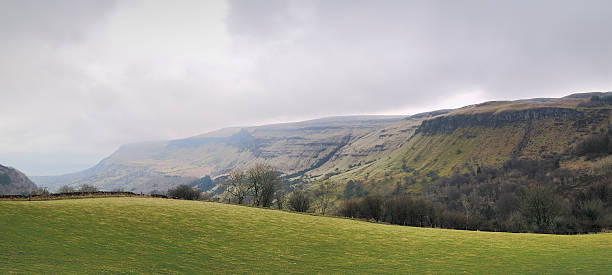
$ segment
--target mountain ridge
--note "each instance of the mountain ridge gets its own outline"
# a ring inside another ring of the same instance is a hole
[[[343,183],[352,180],[383,182],[382,186],[392,186],[395,182],[408,175],[426,180],[432,172],[445,176],[458,171],[472,170],[480,166],[497,166],[512,158],[537,158],[546,153],[561,154],[594,129],[601,127],[609,121],[611,107],[607,105],[589,106],[590,98],[610,96],[611,92],[573,94],[560,98],[537,98],[508,101],[490,101],[454,109],[439,110],[407,116],[339,116],[304,121],[244,127],[230,127],[182,139],[124,145],[92,168],[72,174],[55,177],[35,177],[37,181],[53,189],[62,184],[76,185],[86,183],[106,189],[121,188],[128,191],[143,192],[166,189],[181,183],[186,183],[204,176],[219,177],[238,167],[245,167],[256,162],[263,162],[271,165],[290,178],[307,182],[326,179]],[[417,192],[421,185],[417,184],[413,188]]]
[[[86,183],[108,189],[123,188],[132,191],[148,191],[170,187],[173,183],[163,183],[165,179],[174,181],[187,182],[205,175],[219,176],[237,166],[245,166],[254,161],[268,161],[268,159],[280,157],[277,163],[284,166],[283,171],[295,173],[311,167],[320,159],[347,141],[365,135],[374,129],[400,121],[407,116],[339,116],[305,121],[245,127],[230,127],[182,139],[166,141],[138,143],[123,145],[116,151],[93,167],[79,172],[58,176],[34,177],[41,184],[56,190],[61,184],[76,185]],[[174,158],[182,159],[183,163],[172,162]],[[155,183],[148,181],[161,181],[162,183]],[[128,183],[137,180],[136,184]]]
[[[330,179],[338,182],[357,181],[365,183],[369,190],[386,194],[390,193],[393,186],[407,184],[409,192],[418,192],[428,182],[440,176],[450,176],[456,173],[475,172],[479,166],[499,167],[510,159],[539,159],[554,155],[561,156],[569,153],[590,134],[609,128],[612,112],[612,105],[598,104],[591,108],[593,96],[610,96],[612,93],[591,93],[587,94],[571,95],[563,98],[540,100],[495,101],[466,106],[424,121],[409,140],[387,158],[382,159],[367,166],[335,175]],[[589,166],[579,159],[569,159],[561,163],[563,167]]]

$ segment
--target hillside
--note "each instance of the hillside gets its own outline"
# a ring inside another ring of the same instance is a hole
[[[338,218],[322,217],[208,202],[135,198],[105,198],[31,202],[23,201],[0,201],[0,228],[4,229],[0,237],[0,273],[60,273],[65,274],[116,273],[286,273],[299,274],[320,272],[361,274],[384,273],[390,274],[423,273],[447,274],[451,273],[542,274],[607,274],[612,268],[612,237],[609,233],[569,236],[462,231],[385,225]]]
[[[28,193],[37,187],[26,175],[19,171],[13,168],[0,165],[0,194],[17,194]]]
[[[226,173],[236,167],[242,167],[257,162],[265,162],[287,174],[301,175],[307,173],[319,175],[340,166],[346,166],[355,163],[372,161],[396,149],[410,137],[418,124],[428,115],[423,115],[417,118],[408,119],[392,116],[364,116],[338,117],[299,122],[239,128],[229,128],[184,139],[160,142],[153,142],[125,145],[95,166],[87,170],[73,174],[50,177],[35,177],[36,183],[54,189],[63,184],[90,184],[105,189],[122,188],[129,191],[148,192],[155,189],[164,190],[171,186],[192,181],[205,175],[215,177]]]
[[[54,189],[63,184],[91,184],[107,190],[119,188],[127,191],[146,192],[161,190],[183,183],[189,183],[206,175],[216,178],[235,168],[248,166],[257,162],[265,162],[282,172],[287,178],[304,182],[329,179],[342,185],[351,180],[365,182],[370,191],[388,195],[397,184],[408,184],[408,191],[419,193],[425,183],[436,177],[476,171],[480,167],[499,167],[509,159],[538,159],[566,154],[587,136],[608,126],[612,105],[603,101],[591,102],[592,97],[606,97],[606,93],[572,94],[563,98],[540,98],[512,101],[492,101],[452,110],[442,110],[405,117],[371,116],[336,117],[301,122],[225,129],[185,139],[125,145],[94,167],[78,173],[54,177],[38,177],[34,180],[40,185]],[[574,160],[563,160],[562,167],[585,168],[585,163]]]
[[[564,98],[552,99],[537,99],[501,102],[489,102],[460,108],[424,121],[409,140],[388,156],[366,166],[332,176],[335,181],[361,180],[375,185],[379,192],[387,192],[397,182],[402,182],[408,177],[419,182],[440,176],[449,176],[455,173],[474,172],[480,167],[499,167],[509,159],[540,159],[555,155],[560,156],[565,155],[587,136],[609,126],[612,105],[589,106],[590,99],[593,94],[576,94]],[[565,167],[584,165],[578,161],[568,160],[561,164]],[[415,184],[409,188],[418,193],[422,184]]]

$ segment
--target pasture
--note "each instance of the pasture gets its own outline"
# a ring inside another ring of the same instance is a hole
[[[612,233],[569,236],[480,232],[396,226],[340,218],[324,217],[208,202],[147,198],[124,197],[120,198],[96,198],[46,201],[0,201],[0,273],[71,273],[75,274],[96,273],[159,273],[163,274],[186,273],[367,273],[437,273],[490,273],[610,274],[612,270]]]

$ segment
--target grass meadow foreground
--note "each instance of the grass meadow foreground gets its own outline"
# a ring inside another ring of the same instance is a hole
[[[495,273],[608,274],[612,272],[612,233],[569,236],[480,232],[394,226],[337,218],[320,217],[216,203],[148,198],[96,198],[47,201],[0,201],[0,273],[204,273],[392,273]]]

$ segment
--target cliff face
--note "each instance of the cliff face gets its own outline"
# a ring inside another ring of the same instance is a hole
[[[371,191],[392,191],[395,186],[405,184],[409,186],[408,191],[420,193],[423,183],[437,176],[448,176],[457,172],[462,173],[473,171],[482,166],[498,167],[509,159],[541,159],[546,157],[567,155],[575,146],[589,135],[611,125],[612,105],[590,107],[584,103],[590,100],[585,96],[576,96],[562,99],[547,98],[510,101],[496,101],[468,106],[430,117],[422,121],[408,140],[386,157],[358,168],[350,173],[343,173],[331,178],[340,182],[355,180],[364,182],[371,186]],[[569,162],[564,164],[569,167],[582,164]]]
[[[570,120],[574,122],[574,127],[578,128],[582,128],[597,122],[609,116],[610,110],[599,110],[591,112],[578,111],[578,110],[571,108],[542,107],[538,108],[522,110],[497,112],[493,112],[474,114],[459,114],[439,117],[424,121],[416,132],[425,135],[432,135],[442,133],[449,134],[460,128],[466,128],[479,126],[492,128],[503,127],[512,124],[537,120],[553,119],[562,120]]]
[[[19,171],[13,168],[0,165],[0,194],[17,194],[28,193],[37,187],[26,175]]]

